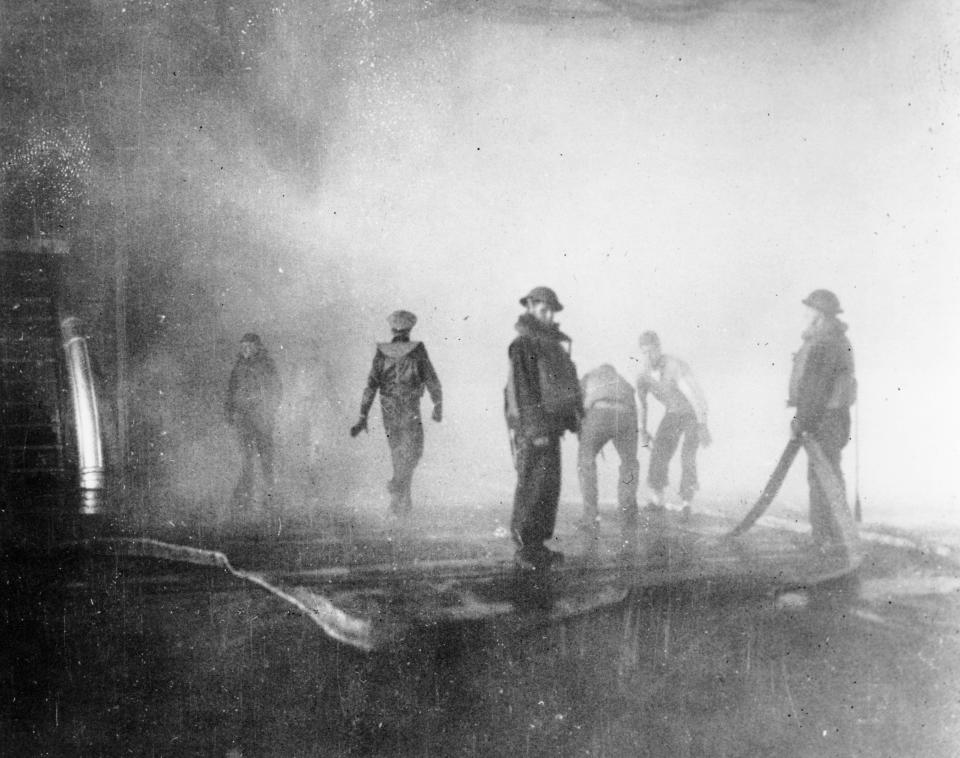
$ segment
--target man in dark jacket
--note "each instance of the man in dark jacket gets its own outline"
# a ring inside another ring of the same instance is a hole
[[[794,356],[790,381],[788,405],[797,409],[791,424],[791,432],[796,438],[807,434],[818,443],[838,480],[842,486],[841,452],[850,437],[850,407],[856,400],[856,383],[852,347],[846,335],[847,325],[836,318],[842,311],[837,296],[829,290],[817,289],[802,301],[809,309],[810,324],[804,332],[801,348]],[[808,480],[810,492],[810,518],[815,544],[824,548],[843,545],[843,535],[827,493],[815,474],[813,461],[808,461]],[[836,505],[846,509],[846,502]]]
[[[527,308],[516,324],[518,334],[509,347],[509,375],[505,393],[505,414],[514,449],[515,465],[518,477],[515,493],[511,526],[513,539],[517,546],[516,562],[521,569],[541,570],[561,561],[563,555],[546,547],[545,542],[553,536],[561,486],[560,440],[566,430],[578,432],[582,413],[582,398],[577,372],[569,353],[570,338],[562,333],[554,322],[554,314],[563,309],[555,293],[547,287],[536,287],[519,301]]]
[[[242,458],[241,476],[234,492],[234,499],[243,507],[249,506],[253,496],[253,487],[255,476],[255,462],[258,457],[261,464],[265,489],[269,495],[274,485],[274,456],[273,433],[276,413],[281,399],[282,388],[275,366],[257,334],[248,332],[241,339],[239,355],[230,375],[225,410],[227,422],[237,428]]]
[[[434,406],[432,415],[433,421],[440,422],[442,418],[442,392],[441,385],[423,343],[410,341],[410,332],[418,320],[413,313],[403,310],[392,313],[387,319],[393,334],[392,342],[378,344],[377,349],[362,398],[359,421],[349,430],[354,438],[367,428],[367,416],[379,389],[383,421],[391,453],[394,477],[388,482],[392,512],[399,515],[407,514],[412,510],[411,491],[412,474],[422,455],[424,438],[420,412],[420,401],[426,387]]]

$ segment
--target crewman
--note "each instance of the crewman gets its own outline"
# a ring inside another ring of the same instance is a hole
[[[424,440],[420,409],[420,402],[426,388],[433,403],[432,419],[439,423],[442,418],[442,388],[424,344],[410,339],[410,333],[417,321],[417,317],[409,311],[399,310],[390,314],[387,320],[393,336],[390,342],[378,343],[377,348],[362,397],[359,420],[350,430],[352,438],[367,429],[367,418],[374,399],[379,389],[383,422],[392,458],[393,476],[387,483],[391,511],[396,515],[406,515],[412,511],[411,487],[413,472],[422,456]]]
[[[653,439],[647,481],[652,498],[647,508],[654,511],[664,511],[666,502],[665,490],[669,482],[669,464],[682,438],[680,495],[682,502],[682,516],[689,519],[692,499],[699,486],[697,472],[697,451],[699,446],[709,446],[711,439],[707,423],[707,402],[689,367],[684,361],[662,352],[659,336],[653,331],[644,331],[639,340],[642,367],[637,380],[637,391],[640,403],[640,434],[644,446],[651,445],[651,437],[647,429],[648,409],[647,395],[651,394],[666,407],[664,415]]]
[[[789,387],[788,406],[797,408],[791,423],[791,432],[796,437],[808,435],[816,441],[841,485],[844,481],[841,465],[841,452],[849,440],[851,427],[850,406],[855,403],[857,388],[852,347],[846,333],[848,326],[836,317],[843,312],[837,294],[825,289],[817,289],[802,301],[806,308],[809,323],[802,335],[802,346],[794,355]],[[844,545],[844,538],[827,493],[816,475],[813,460],[808,460],[809,508],[813,539],[816,545],[824,550]],[[847,508],[845,495],[837,507]]]
[[[242,459],[240,477],[234,492],[234,500],[243,509],[252,503],[256,463],[259,458],[262,470],[265,493],[271,497],[274,485],[274,449],[273,434],[276,414],[281,400],[282,386],[273,361],[256,333],[248,332],[241,338],[238,356],[230,374],[224,411],[227,422],[237,429]]]
[[[570,356],[570,338],[561,332],[553,317],[563,308],[555,292],[542,286],[534,288],[519,300],[526,310],[521,314],[515,327],[518,335],[508,347],[509,371],[505,394],[505,415],[512,442],[517,479],[511,523],[512,536],[516,547],[516,564],[522,570],[543,570],[563,561],[563,554],[549,548],[544,543],[553,537],[561,485],[560,439],[566,431],[579,432],[582,413],[582,398],[576,368]]]
[[[585,413],[579,437],[578,472],[584,508],[582,525],[588,536],[595,539],[599,531],[597,465],[596,457],[611,440],[620,458],[617,495],[622,539],[625,548],[635,543],[637,526],[637,495],[639,475],[638,448],[638,420],[633,386],[609,364],[604,364],[583,375],[581,386]]]

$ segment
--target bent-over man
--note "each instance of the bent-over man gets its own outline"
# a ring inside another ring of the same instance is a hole
[[[596,536],[599,524],[598,509],[598,490],[596,457],[608,442],[612,441],[620,460],[617,494],[622,537],[625,545],[635,542],[637,525],[637,494],[639,476],[638,447],[638,420],[633,386],[609,364],[604,364],[584,375],[581,386],[585,414],[581,425],[578,454],[578,473],[584,504],[583,525],[590,536]]]
[[[688,365],[680,359],[663,353],[657,332],[647,331],[640,335],[639,343],[643,367],[637,381],[637,391],[640,403],[640,432],[644,446],[651,445],[651,438],[647,429],[648,407],[647,395],[652,394],[665,408],[664,415],[653,439],[647,481],[653,499],[648,507],[662,511],[665,506],[665,490],[669,482],[669,465],[682,437],[680,494],[684,518],[690,517],[692,497],[699,488],[696,457],[699,445],[708,446],[711,440],[707,424],[707,403]]]

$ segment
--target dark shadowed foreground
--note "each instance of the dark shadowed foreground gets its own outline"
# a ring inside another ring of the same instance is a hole
[[[389,651],[364,653],[334,642],[302,615],[268,594],[223,574],[199,571],[184,583],[182,567],[168,566],[146,583],[136,561],[72,556],[5,563],[0,675],[8,694],[0,708],[0,733],[4,755],[158,755],[253,756],[412,755],[621,756],[955,756],[960,745],[960,707],[955,690],[960,677],[960,571],[945,550],[940,555],[902,540],[897,544],[869,543],[859,576],[778,595],[735,581],[695,581],[631,590],[625,601],[589,615],[523,631],[503,620],[413,630]],[[306,548],[276,543],[268,550],[295,553]]]

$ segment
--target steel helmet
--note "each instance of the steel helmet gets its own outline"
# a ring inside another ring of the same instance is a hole
[[[655,331],[649,330],[641,333],[638,342],[641,347],[650,346],[660,348],[661,346],[660,340],[658,335]]]
[[[533,288],[529,293],[520,299],[520,304],[526,306],[528,300],[540,301],[545,303],[554,311],[559,311],[563,310],[563,306],[559,301],[556,294],[551,288],[543,286],[539,286]]]
[[[804,304],[816,309],[828,315],[836,315],[843,312],[838,297],[832,291],[824,289],[816,289],[809,296],[802,301]]]
[[[411,331],[417,322],[417,316],[411,312],[404,310],[398,310],[390,314],[387,320],[391,330],[395,332],[404,331]]]

